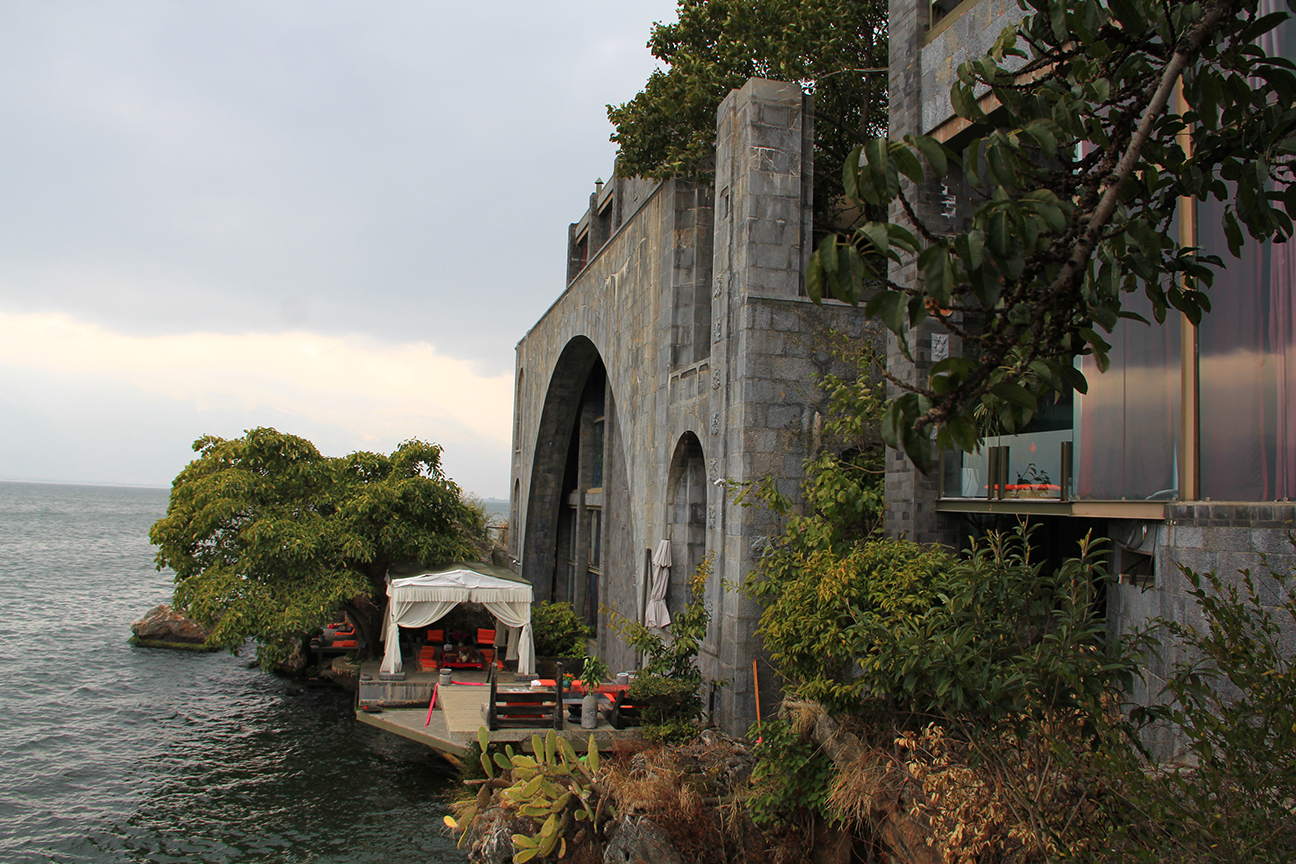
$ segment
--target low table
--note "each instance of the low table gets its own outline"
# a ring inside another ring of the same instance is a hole
[[[470,647],[460,649],[443,651],[441,666],[451,668],[474,668],[479,669],[484,667],[482,655],[478,649]]]

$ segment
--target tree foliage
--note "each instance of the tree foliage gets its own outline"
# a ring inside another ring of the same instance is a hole
[[[1128,292],[1144,291],[1159,322],[1173,308],[1195,322],[1210,305],[1206,291],[1219,260],[1182,245],[1169,232],[1181,196],[1222,201],[1230,251],[1236,255],[1245,238],[1284,240],[1291,235],[1296,195],[1291,159],[1296,128],[1296,66],[1286,59],[1267,56],[1254,42],[1288,18],[1287,11],[1261,15],[1258,0],[1081,0],[1021,0],[1035,13],[1005,30],[987,56],[961,64],[951,95],[952,107],[975,131],[953,150],[930,136],[871,140],[846,160],[842,179],[849,198],[891,209],[891,221],[869,221],[848,236],[826,237],[811,261],[806,284],[811,295],[861,302],[895,334],[907,355],[907,333],[929,317],[962,341],[964,352],[935,364],[926,382],[893,381],[906,391],[887,410],[882,434],[925,471],[932,465],[932,445],[974,449],[979,433],[972,411],[979,404],[1009,432],[1024,426],[1047,394],[1087,385],[1073,364],[1076,355],[1091,354],[1099,371],[1108,367],[1106,334],[1123,318],[1139,318],[1125,307]],[[914,186],[939,180],[965,186],[975,205],[965,226],[950,235],[924,223],[913,206]],[[901,263],[915,256],[921,279],[905,285],[887,274],[888,262]],[[1178,114],[1172,98],[1181,78],[1188,111]]]
[[[655,23],[647,47],[670,68],[653,72],[641,93],[625,104],[608,107],[608,116],[617,129],[611,139],[619,144],[618,173],[624,176],[709,178],[714,166],[716,111],[725,96],[753,76],[798,83],[814,97],[816,161],[815,198],[817,211],[827,214],[843,192],[836,168],[853,146],[886,128],[887,6],[878,0],[680,0],[677,23]]]
[[[302,639],[346,611],[372,649],[377,644],[386,597],[386,570],[391,564],[412,560],[431,565],[475,556],[474,535],[482,530],[480,514],[464,502],[460,489],[441,472],[439,447],[416,440],[406,442],[389,456],[361,451],[342,458],[323,457],[308,440],[259,427],[232,441],[208,435],[193,444],[198,456],[174,479],[167,514],[152,526],[149,540],[158,547],[157,567],[171,566],[176,575],[175,605],[196,620],[213,627],[210,643],[236,649],[250,638],[257,642],[263,666],[283,660]]]

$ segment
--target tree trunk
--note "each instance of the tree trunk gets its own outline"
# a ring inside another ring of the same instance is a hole
[[[375,611],[371,603],[366,602],[362,603],[352,601],[344,607],[348,617],[356,627],[359,635],[364,641],[364,647],[361,652],[363,659],[374,659],[377,655],[378,647],[381,643],[382,625],[382,617],[385,607]]]

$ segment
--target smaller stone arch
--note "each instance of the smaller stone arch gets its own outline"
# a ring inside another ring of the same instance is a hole
[[[509,528],[509,550],[515,561],[519,557],[520,539],[522,533],[519,518],[521,503],[521,483],[519,478],[514,484],[511,502]]]
[[[682,608],[688,601],[688,581],[707,552],[707,511],[709,499],[705,454],[698,436],[692,432],[686,432],[677,440],[668,477],[665,524],[672,546],[672,559],[671,580],[666,600],[668,608],[672,613]]]

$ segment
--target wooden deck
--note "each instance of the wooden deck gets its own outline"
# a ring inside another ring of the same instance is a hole
[[[429,746],[454,761],[462,760],[469,754],[471,745],[476,741],[478,728],[485,725],[482,708],[488,696],[488,688],[484,686],[485,672],[478,670],[456,670],[452,680],[466,682],[439,688],[436,707],[428,720],[427,702],[437,677],[436,673],[407,673],[405,694],[411,695],[425,687],[428,695],[423,698],[421,707],[385,708],[379,713],[370,713],[357,709],[356,716],[359,721],[383,730]],[[641,729],[615,730],[601,713],[598,727],[592,731],[599,750],[610,750],[615,740],[640,738]],[[543,738],[545,730],[520,728],[497,730],[489,734],[492,742],[522,743],[519,749],[530,750],[531,735],[538,731]],[[572,741],[579,751],[584,749],[591,731],[581,729],[579,723],[565,721],[562,735]],[[511,673],[501,673],[501,685],[523,686],[531,679],[517,682]],[[378,662],[364,665],[361,674],[371,674],[376,681]],[[366,682],[362,682],[361,704],[365,704],[363,687]]]

